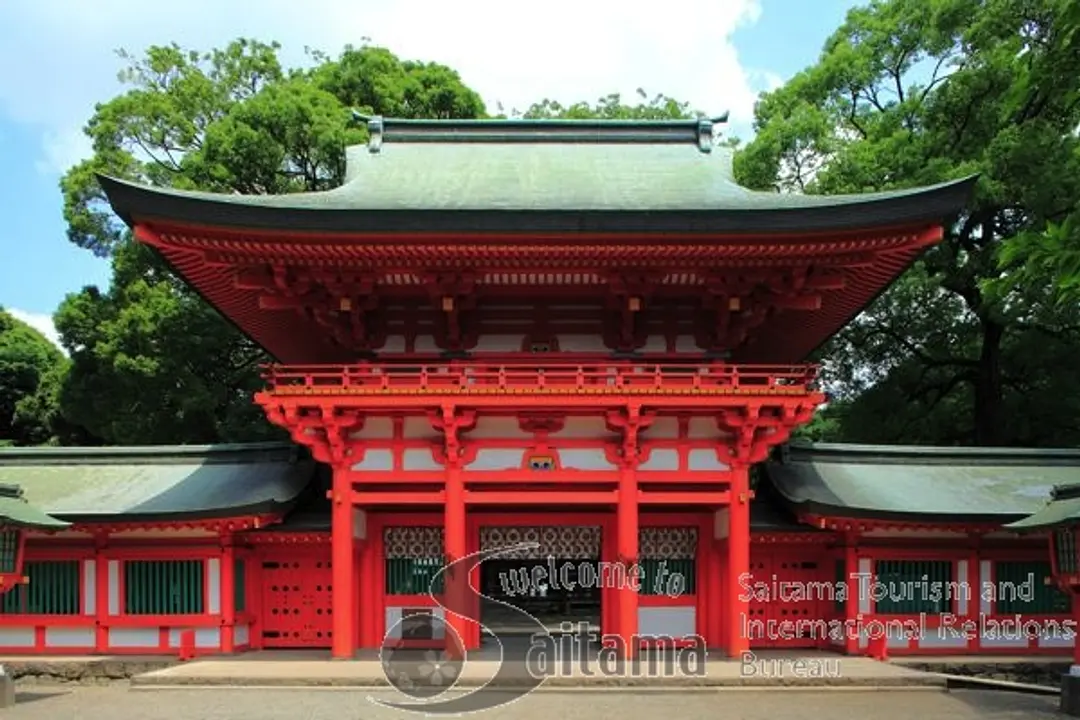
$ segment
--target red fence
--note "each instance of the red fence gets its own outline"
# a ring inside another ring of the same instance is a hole
[[[348,365],[274,365],[266,367],[263,374],[270,392],[281,395],[337,394],[407,394],[426,393],[471,395],[496,394],[747,394],[798,395],[812,392],[818,367],[807,365],[784,366],[684,363],[648,363],[617,361],[584,363],[523,360],[497,363],[451,361],[437,364],[371,363]]]

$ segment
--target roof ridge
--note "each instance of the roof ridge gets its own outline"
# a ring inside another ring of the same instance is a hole
[[[727,122],[727,113],[716,117],[679,120],[543,119],[405,119],[367,116],[353,110],[353,119],[366,123],[369,134],[368,150],[372,153],[379,153],[383,143],[473,143],[590,144],[693,144],[703,153],[712,152],[715,126]]]

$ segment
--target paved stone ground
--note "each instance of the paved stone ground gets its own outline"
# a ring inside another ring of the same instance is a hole
[[[860,717],[881,720],[1037,720],[1062,717],[1056,712],[1057,698],[971,691],[944,692],[916,690],[897,691],[799,690],[746,691],[726,689],[715,692],[663,693],[616,691],[545,692],[525,697],[512,705],[476,715],[485,720],[619,720],[668,717],[734,720],[848,720]],[[349,690],[190,689],[180,690],[140,690],[123,686],[62,688],[29,687],[20,690],[18,706],[3,711],[4,720],[38,720],[42,718],[64,718],[68,720],[113,720],[127,716],[147,720],[382,720],[420,717],[376,706],[368,701],[368,692]],[[397,695],[376,694],[390,701]]]

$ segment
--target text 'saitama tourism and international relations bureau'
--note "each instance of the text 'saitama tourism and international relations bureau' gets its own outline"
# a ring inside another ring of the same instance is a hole
[[[105,177],[100,182],[116,214],[192,288],[276,360],[254,400],[293,443],[204,447],[0,449],[0,482],[21,486],[20,499],[63,525],[26,529],[21,582],[0,597],[0,650],[11,653],[175,653],[186,641],[203,653],[280,648],[328,648],[336,658],[381,646],[403,619],[432,631],[405,639],[439,645],[451,629],[471,651],[486,642],[480,627],[509,622],[498,605],[459,590],[462,578],[438,575],[442,566],[482,550],[529,543],[472,568],[467,583],[551,623],[586,621],[633,652],[651,638],[699,638],[723,655],[763,646],[865,652],[886,627],[890,653],[1071,654],[1071,599],[1052,584],[1046,533],[1018,534],[1004,527],[1043,508],[1053,485],[1080,483],[1080,452],[786,444],[824,401],[807,358],[939,239],[970,197],[975,179],[888,193],[832,197],[754,192],[734,182],[731,150],[714,144],[714,121],[409,121],[372,118],[369,145],[349,149],[346,183],[331,191],[280,196],[245,196],[163,190]],[[633,582],[602,582],[612,567],[633,568]],[[572,567],[579,582],[559,582],[562,567]],[[554,569],[534,585],[536,566]]]

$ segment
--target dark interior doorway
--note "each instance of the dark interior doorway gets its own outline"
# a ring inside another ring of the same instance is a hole
[[[519,537],[526,542],[535,539],[539,547],[533,550],[487,559],[480,565],[480,591],[490,599],[481,603],[481,622],[492,631],[501,634],[533,633],[537,627],[500,603],[506,603],[524,611],[540,622],[551,633],[559,633],[569,626],[576,633],[584,627],[599,633],[601,610],[601,590],[599,582],[600,528],[570,527],[545,527],[541,529],[527,528],[505,528],[502,532],[482,533],[482,545],[488,548],[509,546]]]

